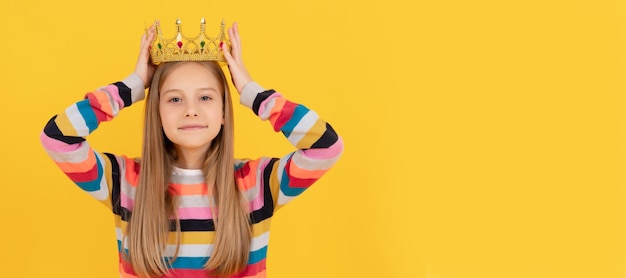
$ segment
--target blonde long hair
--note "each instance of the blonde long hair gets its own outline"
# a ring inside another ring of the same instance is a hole
[[[128,258],[136,274],[142,277],[162,276],[168,273],[168,268],[175,259],[179,251],[181,227],[176,211],[177,199],[167,190],[173,168],[173,162],[178,158],[173,144],[164,134],[159,113],[159,90],[163,82],[171,71],[184,62],[173,62],[160,65],[154,75],[146,102],[142,159],[134,206],[126,233],[128,244]],[[216,234],[213,245],[213,251],[204,268],[212,274],[220,277],[233,274],[243,270],[247,265],[251,240],[251,231],[248,202],[235,183],[234,172],[234,133],[232,105],[227,82],[220,65],[214,62],[196,62],[208,68],[221,82],[220,86],[223,93],[224,124],[208,150],[203,168],[209,188],[208,192],[213,192],[217,209],[213,208]],[[176,256],[170,260],[166,258],[165,250],[171,225],[171,219],[175,219],[176,233]]]

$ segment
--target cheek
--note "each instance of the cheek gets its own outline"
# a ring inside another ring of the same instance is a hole
[[[166,130],[170,127],[172,126],[173,122],[172,117],[172,113],[166,109],[162,109],[159,111],[162,127],[163,125],[163,129]]]

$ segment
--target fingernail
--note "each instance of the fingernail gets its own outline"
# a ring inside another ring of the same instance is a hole
[[[223,42],[220,42],[220,46],[219,44],[220,48],[223,48]]]

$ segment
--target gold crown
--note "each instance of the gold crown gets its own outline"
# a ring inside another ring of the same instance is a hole
[[[163,62],[180,61],[214,61],[225,62],[224,53],[220,46],[223,42],[228,45],[224,30],[224,22],[222,19],[219,36],[214,37],[210,37],[205,34],[205,18],[201,19],[200,30],[199,34],[193,37],[188,37],[183,34],[182,29],[182,25],[180,19],[176,20],[177,33],[175,37],[169,39],[164,37],[158,22],[155,25],[156,36],[151,46],[150,52],[153,63],[157,65]]]

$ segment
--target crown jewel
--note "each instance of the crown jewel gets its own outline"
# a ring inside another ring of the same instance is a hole
[[[183,34],[181,21],[178,18],[176,22],[177,33],[175,37],[169,38],[164,37],[158,22],[155,25],[156,36],[151,46],[150,52],[153,63],[157,65],[163,62],[180,61],[213,61],[226,62],[225,57],[220,45],[227,42],[224,30],[224,21],[222,20],[220,28],[220,32],[218,36],[214,37],[207,36],[205,32],[205,20],[203,17],[200,23],[200,32],[195,37],[189,37]]]

